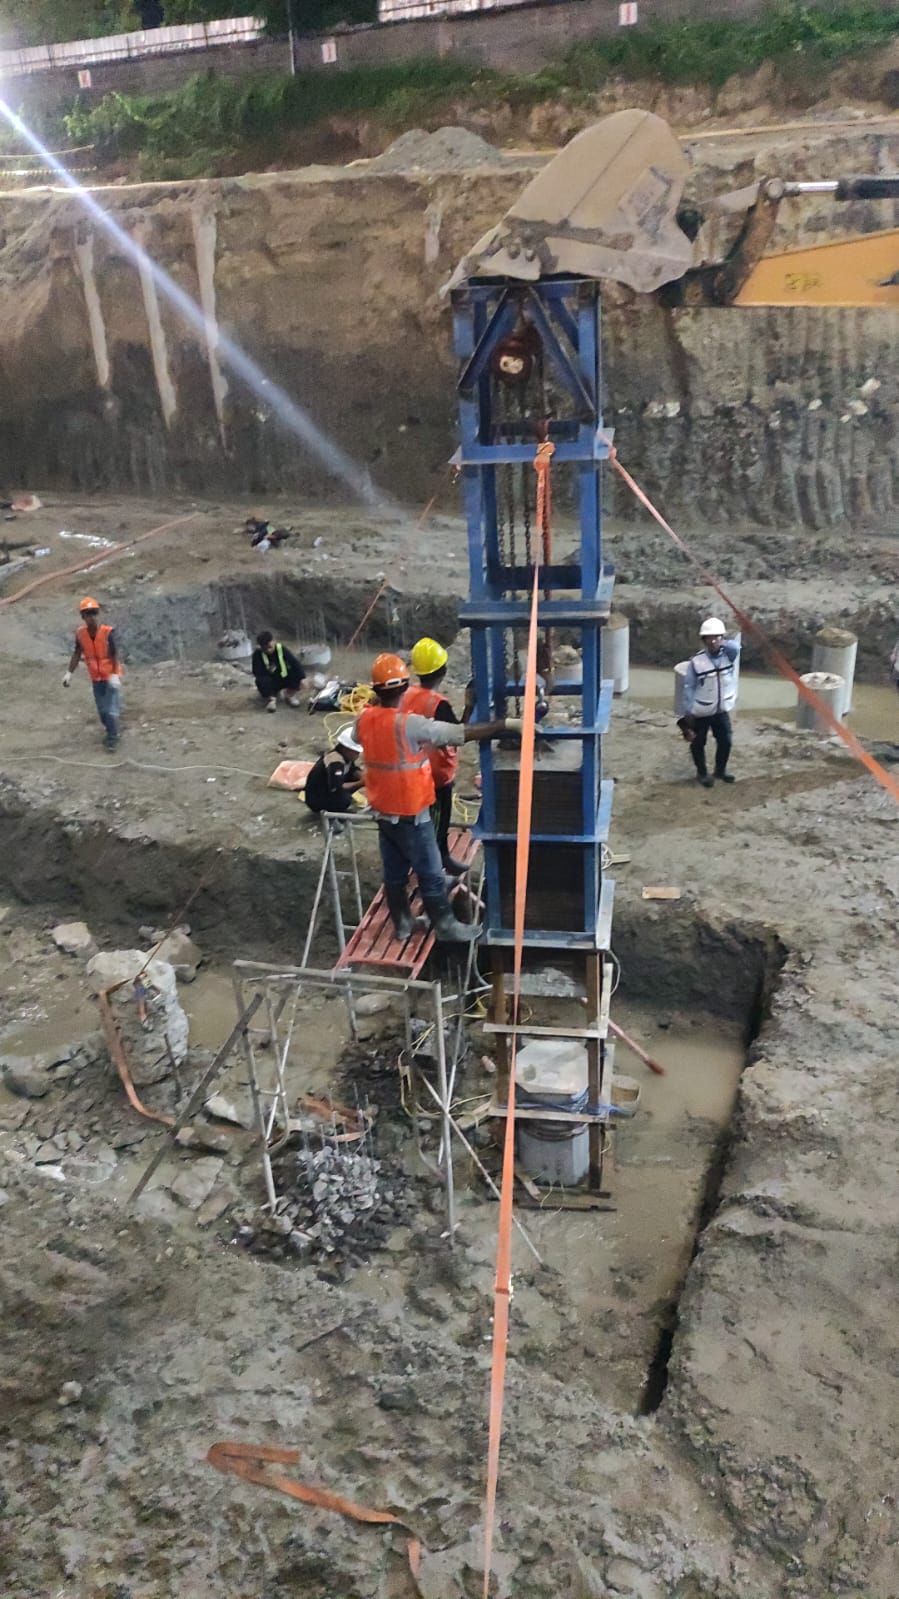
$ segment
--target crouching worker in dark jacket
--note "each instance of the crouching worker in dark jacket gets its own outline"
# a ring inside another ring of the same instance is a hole
[[[289,649],[274,639],[271,631],[262,631],[257,638],[258,647],[253,653],[251,665],[257,691],[265,703],[265,710],[271,713],[276,712],[279,695],[283,693],[286,703],[297,708],[300,703],[298,691],[305,677],[305,672],[301,664]]]
[[[354,794],[362,787],[363,779],[357,760],[362,748],[353,736],[352,726],[347,726],[337,736],[335,748],[322,754],[315,763],[306,781],[304,798],[307,806],[315,815],[324,812],[346,812],[352,807]]]

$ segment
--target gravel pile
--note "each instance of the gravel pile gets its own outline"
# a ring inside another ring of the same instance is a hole
[[[241,1224],[236,1240],[254,1252],[324,1257],[332,1261],[359,1264],[382,1245],[393,1229],[407,1218],[412,1202],[400,1173],[387,1171],[381,1161],[347,1147],[325,1146],[317,1149],[303,1148],[279,1163],[277,1183],[283,1198],[278,1215]]]
[[[370,172],[386,173],[412,171],[459,171],[473,166],[503,164],[503,153],[473,132],[459,126],[447,126],[431,132],[420,129],[409,130],[400,136],[382,154],[371,161],[368,168]]]

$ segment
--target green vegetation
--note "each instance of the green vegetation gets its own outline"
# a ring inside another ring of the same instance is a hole
[[[429,59],[347,70],[304,72],[295,78],[262,76],[237,82],[198,77],[172,93],[139,97],[112,94],[93,107],[76,105],[66,118],[66,133],[76,143],[94,143],[106,158],[136,158],[148,177],[194,176],[217,171],[239,160],[241,151],[270,150],[269,160],[285,136],[335,117],[376,117],[391,131],[500,102],[525,108],[550,99],[585,104],[615,76],[718,88],[730,77],[772,62],[790,82],[815,82],[829,67],[899,38],[899,11],[882,9],[871,0],[846,0],[819,7],[781,0],[753,18],[730,20],[701,16],[678,23],[652,23],[580,45],[536,73],[508,75],[472,68],[455,59]]]
[[[198,176],[220,167],[240,146],[274,146],[286,132],[309,127],[329,117],[377,114],[389,125],[403,126],[454,98],[472,96],[481,86],[499,81],[496,74],[472,75],[471,68],[435,59],[336,72],[306,72],[293,77],[257,76],[238,82],[197,76],[174,92],[152,96],[109,95],[93,108],[77,105],[65,118],[66,135],[77,144],[94,143],[103,157],[138,156],[146,176]]]

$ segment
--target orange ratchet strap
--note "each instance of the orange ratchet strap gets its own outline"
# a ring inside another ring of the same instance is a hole
[[[503,1152],[495,1278],[493,1345],[489,1408],[489,1433],[485,1520],[485,1542],[483,1599],[489,1599],[503,1413],[511,1291],[511,1260],[513,1211],[517,1034],[514,1030],[511,1037],[508,1101]],[[537,640],[539,589],[539,556],[535,560],[526,663],[522,726],[515,872],[513,1025],[517,1028],[531,834],[536,713]],[[541,444],[535,464],[538,474],[538,520],[547,507],[549,463],[554,446]]]
[[[224,1475],[234,1475],[248,1481],[277,1491],[292,1498],[366,1524],[398,1526],[407,1534],[406,1549],[409,1568],[417,1593],[422,1594],[417,1580],[421,1559],[421,1543],[401,1518],[392,1512],[368,1508],[322,1488],[301,1483],[281,1472],[266,1469],[271,1466],[294,1466],[301,1458],[298,1450],[231,1442],[221,1442],[213,1445],[208,1452],[205,1462]]]

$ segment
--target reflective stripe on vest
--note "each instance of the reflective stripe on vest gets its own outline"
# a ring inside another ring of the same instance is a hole
[[[435,788],[427,750],[413,751],[405,734],[406,717],[399,709],[373,705],[365,708],[358,718],[356,732],[365,756],[365,792],[372,809],[387,816],[414,817],[432,805],[435,798]]]
[[[441,789],[453,783],[458,771],[459,759],[458,746],[450,746],[443,748],[433,748],[427,751],[436,789]],[[445,696],[420,684],[407,689],[401,702],[401,709],[406,712],[413,712],[432,719],[441,704],[448,702]]]
[[[692,710],[694,715],[707,716],[733,709],[737,697],[733,663],[722,650],[716,658],[704,650],[692,658],[692,665],[697,677]]]
[[[288,673],[288,667],[285,660],[283,648],[279,642],[274,645],[274,652],[277,659],[277,669],[273,663],[271,655],[266,650],[262,649],[263,661],[270,675],[277,675],[286,680]]]
[[[111,625],[105,624],[98,627],[96,635],[92,638],[86,625],[80,625],[76,631],[76,642],[80,648],[92,683],[104,681],[119,670],[110,652],[109,639],[113,631]]]

